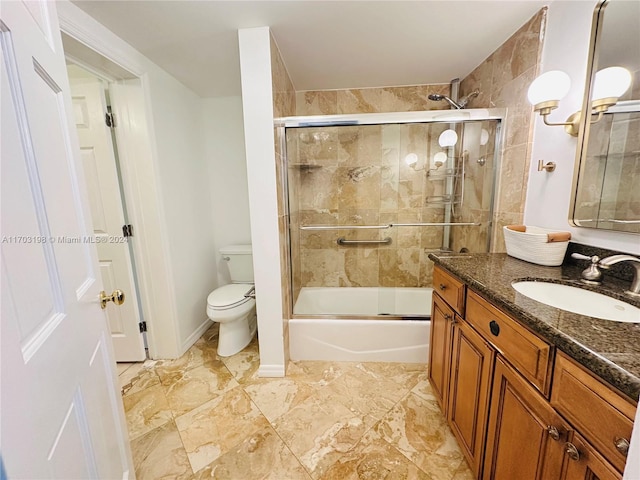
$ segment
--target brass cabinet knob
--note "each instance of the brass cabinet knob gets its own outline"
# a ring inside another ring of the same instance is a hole
[[[443,291],[446,289],[446,285],[441,283],[440,285],[439,283],[439,288],[442,292]]]
[[[570,442],[566,442],[568,443],[565,443],[565,451],[571,460],[576,461],[580,460],[580,453],[576,446]]]
[[[624,438],[616,437],[615,437],[613,442],[616,449],[618,451],[625,456],[627,456],[629,449],[630,444],[628,440]]]
[[[445,321],[446,320],[452,320],[453,316],[450,314],[444,314]]]
[[[554,426],[548,426],[547,428],[547,432],[548,434],[553,440],[558,441],[560,438],[560,433],[558,429]]]
[[[111,295],[108,295],[103,291],[100,292],[100,299],[101,309],[105,309],[108,302],[111,301],[118,305],[122,305],[125,300],[125,295],[123,290],[115,289]]]

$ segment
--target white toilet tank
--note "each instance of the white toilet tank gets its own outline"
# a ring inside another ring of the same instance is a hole
[[[220,249],[220,253],[227,262],[232,283],[252,283],[254,280],[254,275],[252,259],[252,245],[231,245]]]

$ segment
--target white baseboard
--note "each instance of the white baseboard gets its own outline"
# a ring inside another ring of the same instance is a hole
[[[258,372],[258,377],[285,377],[285,365],[260,365]]]
[[[183,354],[199,339],[213,324],[211,320],[207,318],[183,343],[181,346],[181,352],[180,356]]]

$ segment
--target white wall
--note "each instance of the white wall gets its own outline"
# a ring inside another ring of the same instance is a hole
[[[180,351],[184,352],[199,338],[202,328],[210,325],[206,313],[206,299],[216,279],[214,237],[210,198],[209,169],[204,150],[202,99],[163,70],[151,73],[149,82],[151,106],[157,149],[157,163],[169,245],[170,261],[173,279]]]
[[[144,285],[143,308],[150,332],[149,340],[150,354],[155,358],[175,358],[187,350],[210,324],[206,317],[206,297],[215,281],[215,253],[208,181],[208,167],[204,152],[203,125],[201,99],[194,93],[69,1],[61,0],[57,4],[61,27],[69,35],[141,78],[146,109],[144,121],[148,126],[148,148],[140,149],[144,158],[134,159],[142,171],[134,191],[146,202],[140,212],[141,218],[137,241],[146,243],[144,262],[136,259]],[[143,239],[139,237],[146,232],[152,232]]]
[[[229,273],[225,263],[217,252],[222,247],[234,244],[251,244],[251,238],[247,176],[247,168],[245,155],[243,121],[242,98],[238,96],[205,99],[202,106],[203,116],[205,157],[209,167],[209,176],[211,215],[215,227],[213,244],[216,252],[215,261],[217,269],[217,282],[210,288],[230,283]]]
[[[552,127],[544,125],[541,118],[537,117],[534,133],[533,153],[529,178],[524,218],[525,224],[568,230],[572,233],[572,241],[631,253],[640,254],[640,242],[637,235],[571,227],[568,222],[569,210],[577,143],[577,138],[566,134],[562,127]],[[572,86],[570,92],[560,103],[560,107],[551,114],[549,121],[564,122],[569,115],[581,109],[586,73],[588,50],[593,12],[597,2],[593,0],[579,1],[555,1],[549,5],[548,18],[543,51],[541,73],[557,69],[565,71],[571,78]],[[556,162],[557,166],[553,173],[537,172],[537,159]]]
[[[260,355],[259,375],[264,376],[285,376],[285,356],[279,238],[273,119],[272,81],[269,27],[239,29],[239,40],[246,156],[248,179],[251,230],[253,238],[253,256],[256,291]]]

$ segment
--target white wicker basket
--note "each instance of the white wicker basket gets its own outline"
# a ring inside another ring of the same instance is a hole
[[[548,242],[548,234],[556,232],[558,230],[550,230],[538,227],[527,226],[525,232],[521,232],[509,229],[505,226],[503,230],[507,253],[510,256],[535,264],[547,266],[558,266],[562,264],[569,241],[560,241]]]

